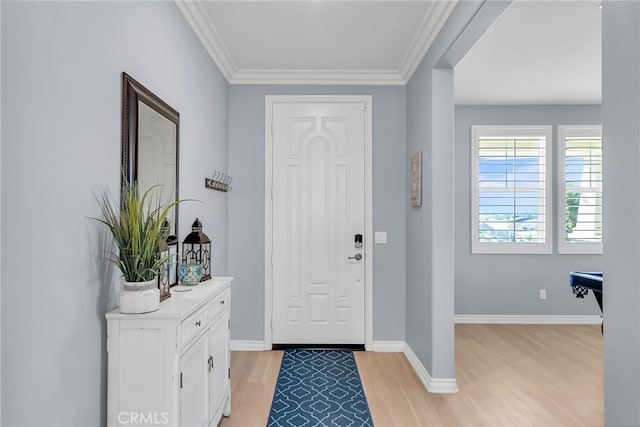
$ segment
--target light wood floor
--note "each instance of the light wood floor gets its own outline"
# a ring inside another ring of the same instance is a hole
[[[461,392],[448,395],[427,393],[404,355],[400,353],[355,352],[356,359],[374,422],[377,427],[392,426],[410,427],[415,426],[600,426],[604,424],[602,338],[599,325],[465,325],[456,325],[456,378]],[[266,425],[282,355],[281,351],[268,352],[232,352],[232,417],[222,420],[221,427],[241,426],[245,427]]]

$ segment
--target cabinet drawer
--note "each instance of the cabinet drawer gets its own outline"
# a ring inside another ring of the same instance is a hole
[[[230,301],[230,291],[225,291],[213,299],[210,305],[210,315],[209,320],[211,321],[215,319],[218,315],[222,311],[229,307]]]
[[[193,314],[186,318],[181,324],[181,337],[182,335],[181,345],[186,343],[194,336],[200,331],[207,327],[208,321],[207,308],[206,306],[201,308]]]

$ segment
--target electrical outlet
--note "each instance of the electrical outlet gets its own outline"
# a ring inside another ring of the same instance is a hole
[[[540,300],[545,300],[547,297],[547,293],[546,289],[541,289],[539,293],[539,296]]]

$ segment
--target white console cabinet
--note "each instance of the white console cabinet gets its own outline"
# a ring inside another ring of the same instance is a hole
[[[158,311],[145,314],[122,314],[116,309],[106,314],[107,322],[108,378],[107,426],[135,425],[200,426],[217,425],[223,415],[229,416],[231,411],[229,342],[230,294],[231,277],[215,277],[191,288],[186,292],[172,291],[170,298],[162,302]]]

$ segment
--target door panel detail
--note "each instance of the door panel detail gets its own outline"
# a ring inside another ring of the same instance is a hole
[[[365,159],[365,113],[358,102],[285,102],[272,104],[272,148],[273,198],[272,215],[273,257],[272,280],[273,343],[337,343],[364,344],[364,282],[365,260],[348,260],[356,251],[364,255],[364,249],[354,249],[354,235],[363,233],[365,229],[364,165]]]

